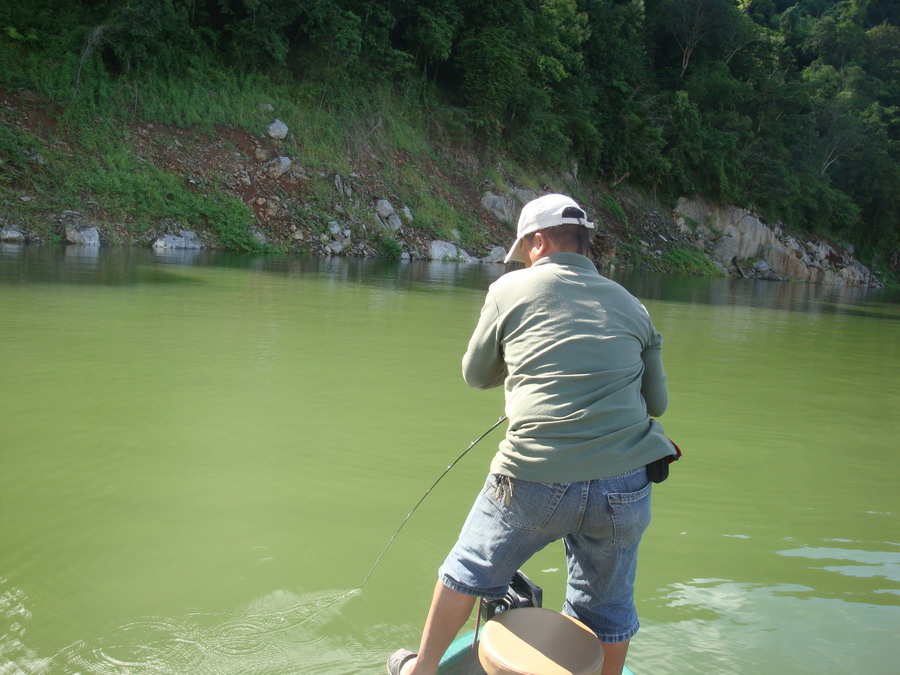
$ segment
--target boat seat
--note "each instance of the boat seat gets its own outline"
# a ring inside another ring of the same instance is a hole
[[[523,607],[509,610],[498,614],[483,626],[480,637],[478,652],[480,662],[487,675],[595,675],[601,672],[603,661],[602,645],[594,633],[583,623],[571,617],[548,609],[536,607]]]

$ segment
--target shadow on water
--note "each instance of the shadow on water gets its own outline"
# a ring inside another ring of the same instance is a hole
[[[371,285],[399,290],[434,291],[462,288],[483,291],[510,268],[502,264],[431,261],[407,261],[361,258],[245,254],[210,250],[159,250],[128,247],[34,246],[0,243],[0,285],[34,282],[116,286],[146,283],[203,283],[202,276],[189,273],[191,269],[210,267],[259,272],[292,277],[320,277],[338,282]],[[716,278],[661,274],[637,270],[609,271],[605,274],[622,285],[641,300],[727,306],[748,306],[768,309],[900,319],[900,291],[732,278]]]

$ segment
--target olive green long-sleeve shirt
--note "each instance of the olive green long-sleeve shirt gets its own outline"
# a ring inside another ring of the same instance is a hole
[[[464,380],[475,388],[505,387],[508,430],[491,465],[491,472],[535,482],[564,483],[610,477],[635,469],[676,452],[658,423],[649,418],[663,414],[669,401],[661,355],[662,338],[655,329],[645,308],[620,285],[601,276],[588,258],[574,253],[558,253],[539,259],[532,267],[505,274],[491,285],[462,364]]]

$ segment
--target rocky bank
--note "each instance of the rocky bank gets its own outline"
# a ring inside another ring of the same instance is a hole
[[[535,187],[518,186],[535,182],[526,176],[511,176],[497,165],[498,182],[474,182],[484,160],[461,148],[450,148],[440,164],[399,153],[388,155],[371,148],[354,159],[352,170],[342,172],[314,169],[289,152],[285,139],[303,130],[292,130],[272,115],[271,106],[261,105],[261,113],[271,120],[256,135],[235,127],[203,132],[150,123],[132,124],[124,134],[132,153],[142,162],[150,162],[200,191],[212,186],[241,200],[252,215],[252,236],[260,246],[290,252],[332,256],[371,256],[391,254],[402,258],[478,262],[500,262],[513,238],[520,206],[540,194],[552,191],[576,194],[598,225],[591,250],[597,264],[675,271],[667,254],[676,249],[696,258],[708,258],[710,269],[742,277],[857,286],[880,286],[873,273],[853,257],[853,249],[843,249],[824,239],[790,234],[783,224],[768,225],[750,210],[713,204],[699,197],[683,198],[670,209],[625,190],[608,186],[579,184],[576,170]],[[26,244],[57,240],[80,246],[126,244],[175,249],[214,248],[221,244],[214,232],[199,223],[159,221],[148,231],[141,231],[113,217],[87,195],[84,204],[65,208],[41,201],[29,192],[27,176],[15,176],[0,205],[0,241]],[[436,197],[480,227],[476,234],[417,223],[417,205],[404,203],[384,172],[385,162],[411,166]],[[58,150],[77,152],[34,95],[0,93],[0,121],[15,126]],[[30,156],[36,169],[46,162],[38,146]],[[27,205],[29,218],[22,218],[22,204]]]
[[[834,285],[863,286],[881,286],[869,269],[854,258],[852,250],[843,250],[820,238],[811,237],[801,238],[787,233],[781,224],[769,228],[753,211],[730,206],[724,207],[709,203],[705,200],[681,198],[674,211],[676,221],[682,229],[686,228],[694,231],[711,259],[727,273],[740,276],[778,280],[793,280]]]

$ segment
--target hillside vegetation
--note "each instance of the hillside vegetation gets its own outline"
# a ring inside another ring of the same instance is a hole
[[[49,0],[39,5],[6,3],[0,9],[0,194],[3,218],[52,239],[46,215],[67,210],[85,214],[125,242],[179,225],[206,226],[225,247],[250,250],[262,245],[253,232],[263,228],[267,247],[306,251],[336,221],[366,228],[373,198],[411,207],[414,231],[423,237],[455,236],[475,250],[509,242],[509,232],[484,212],[479,199],[486,189],[566,190],[601,211],[606,223],[639,241],[646,214],[667,213],[679,195],[702,195],[716,203],[741,205],[796,232],[816,233],[855,247],[861,259],[885,270],[897,265],[900,182],[900,13],[895,2],[806,0],[617,0],[271,0]],[[370,249],[384,255],[399,255],[403,243],[381,232],[366,232]],[[279,155],[294,159],[291,172],[266,183],[262,163]],[[684,249],[666,258],[696,272],[703,267]],[[267,137],[266,128],[277,117],[291,130],[283,141]],[[334,200],[336,174],[354,199]]]

